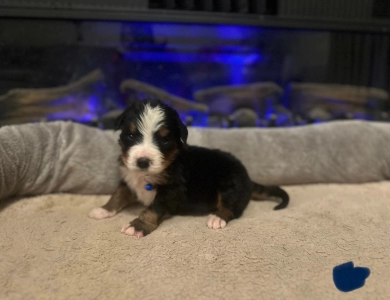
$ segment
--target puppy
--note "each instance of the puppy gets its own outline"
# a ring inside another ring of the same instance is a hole
[[[103,207],[92,210],[89,214],[90,218],[101,219],[113,216],[127,206],[138,201],[145,205],[146,209],[135,219],[123,227],[121,232],[127,235],[140,238],[149,234],[156,229],[167,216],[178,215],[198,215],[211,214],[207,223],[208,227],[214,229],[224,228],[228,222],[241,216],[250,199],[263,200],[273,197],[281,198],[282,202],[273,209],[277,210],[284,208],[288,205],[289,197],[285,191],[278,187],[266,187],[255,183],[251,181],[245,168],[241,162],[231,154],[225,152],[187,145],[188,132],[186,127],[181,121],[176,111],[160,101],[139,101],[132,104],[119,116],[117,129],[121,129],[119,143],[122,150],[120,171],[122,176],[122,181],[116,191]]]

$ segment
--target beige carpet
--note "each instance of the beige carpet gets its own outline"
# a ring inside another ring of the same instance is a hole
[[[175,217],[167,221],[155,232],[143,239],[136,239],[120,234],[120,227],[135,216],[135,211],[128,210],[109,220],[97,221],[86,218],[89,209],[106,202],[108,196],[51,195],[19,200],[0,211],[0,299],[215,299],[390,299],[390,182],[359,185],[327,185],[295,186],[287,188],[292,200],[289,208],[279,212],[272,211],[273,202],[251,203],[242,218],[232,222],[222,231],[214,231],[206,228],[206,217]],[[332,282],[332,267],[351,260],[357,265],[370,268],[371,274],[363,288],[349,293],[339,292]]]

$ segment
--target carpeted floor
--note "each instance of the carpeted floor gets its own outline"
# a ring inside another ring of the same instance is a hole
[[[121,226],[134,218],[139,208],[123,212],[111,219],[100,221],[88,219],[87,214],[91,208],[105,203],[109,196],[53,195],[22,199],[12,203],[0,212],[0,299],[232,299],[389,299],[390,290],[390,182],[356,185],[315,185],[286,187],[292,198],[290,208],[277,212],[272,210],[274,202],[251,202],[243,217],[230,223],[222,231],[213,231],[206,227],[207,217],[175,217],[164,222],[157,231],[142,239],[136,239],[120,234]],[[333,266],[352,260],[356,265],[370,268],[371,274],[363,288],[347,293],[342,293],[335,288],[332,278]]]

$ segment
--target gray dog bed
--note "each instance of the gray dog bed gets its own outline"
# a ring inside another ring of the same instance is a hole
[[[345,121],[303,127],[268,129],[209,129],[189,128],[189,144],[222,149],[232,153],[242,160],[254,181],[265,184],[282,185],[317,183],[359,183],[386,180],[390,178],[390,125],[386,123],[378,123],[359,121]],[[119,148],[117,142],[118,132],[104,131],[69,122],[54,122],[0,127],[0,200],[12,196],[35,195],[54,193],[109,194],[113,192],[119,182],[119,175],[116,166],[118,162]]]
[[[97,221],[86,217],[90,210],[107,202],[109,195],[115,188],[119,179],[115,166],[119,152],[116,132],[106,132],[71,123],[53,123],[5,127],[0,129],[0,198],[18,195],[32,195],[65,192],[92,195],[56,194],[38,196],[7,203],[0,211],[0,299],[190,299],[288,299],[292,300],[315,299],[388,299],[390,292],[389,279],[390,181],[360,184],[332,184],[328,183],[356,183],[389,179],[389,152],[390,128],[388,124],[361,122],[345,122],[286,129],[246,129],[234,130],[190,129],[189,143],[221,148],[232,152],[242,159],[254,180],[269,184],[327,183],[308,186],[286,186],[292,201],[287,209],[274,211],[272,202],[250,202],[242,217],[229,223],[223,230],[211,230],[206,226],[207,216],[187,217],[177,216],[163,222],[155,232],[142,239],[131,238],[120,233],[122,225],[134,219],[143,208],[137,207],[126,209],[113,218]],[[363,288],[344,294],[335,288],[332,276],[333,267],[353,260],[355,266],[370,267],[371,274]]]

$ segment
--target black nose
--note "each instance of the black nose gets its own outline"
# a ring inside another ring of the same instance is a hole
[[[143,157],[138,159],[137,160],[137,166],[141,169],[147,169],[150,165],[150,159],[146,158],[147,157]]]

